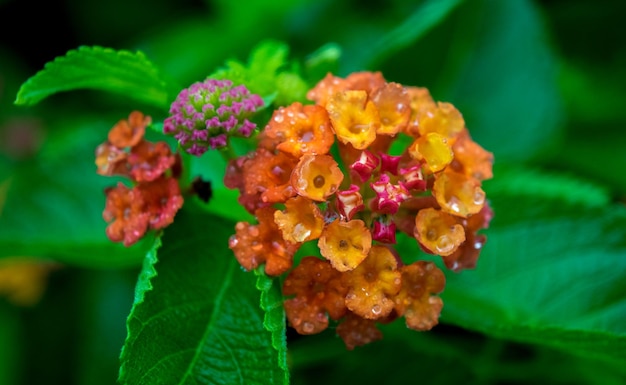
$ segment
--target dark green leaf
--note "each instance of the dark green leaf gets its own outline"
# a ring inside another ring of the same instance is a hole
[[[490,197],[495,211],[495,217],[487,233],[488,239],[476,269],[455,274],[447,274],[447,286],[442,296],[445,304],[441,319],[466,328],[513,340],[543,344],[587,356],[600,358],[608,362],[620,362],[626,349],[626,326],[622,320],[626,310],[624,275],[626,264],[626,211],[623,207],[610,206],[589,208],[579,204],[569,204],[562,200],[541,196],[533,197],[504,191]]]
[[[177,215],[175,223],[165,231],[162,247],[148,256],[138,285],[136,302],[127,321],[128,334],[121,358],[120,381],[124,384],[195,384],[200,383],[223,384],[282,384],[288,382],[286,370],[280,368],[278,356],[272,342],[272,334],[263,327],[264,312],[260,307],[260,293],[255,287],[255,275],[242,270],[227,247],[228,238],[234,230],[234,223],[188,208]]]
[[[352,71],[364,68],[374,68],[390,55],[413,43],[422,37],[432,28],[444,20],[463,0],[428,0],[419,5],[411,14],[396,27],[388,31],[377,40],[371,42],[365,50],[361,45],[355,52],[351,52],[345,56],[345,66],[348,70]]]
[[[0,383],[5,384],[12,384],[17,383],[18,375],[18,369],[21,364],[20,360],[23,352],[21,347],[20,340],[21,329],[19,323],[18,310],[2,300],[0,300],[0,340],[3,343],[0,343]]]
[[[13,164],[4,180],[0,181],[0,201],[5,190],[6,202],[0,214],[0,257],[21,255],[53,258],[63,263],[94,268],[131,266],[139,264],[152,242],[149,238],[130,248],[111,242],[105,235],[106,223],[102,217],[105,201],[104,188],[115,185],[115,179],[97,175],[94,160],[94,150],[106,136],[107,122],[95,124],[86,123],[77,116],[71,126],[70,138],[64,138],[60,131],[55,131],[56,136],[48,140],[37,157]],[[85,120],[93,123],[93,116]]]
[[[57,57],[54,61],[47,63],[43,69],[24,83],[17,94],[16,104],[23,105],[32,105],[53,94],[64,91],[83,89],[95,89],[118,93],[132,98],[139,101],[163,108],[167,108],[171,96],[168,92],[168,86],[156,67],[145,56],[142,52],[117,51],[108,48],[83,46],[75,50],[69,51],[65,56]]]
[[[532,2],[525,0],[500,1],[484,0],[468,2],[460,7],[453,42],[437,42],[444,45],[446,54],[440,74],[447,74],[439,80],[446,85],[448,97],[462,112],[472,136],[485,148],[495,153],[497,162],[526,160],[548,151],[557,139],[563,115],[557,84],[557,60],[548,43],[548,37],[540,14]]]

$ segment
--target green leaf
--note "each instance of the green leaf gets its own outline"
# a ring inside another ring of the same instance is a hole
[[[214,78],[231,80],[235,83],[244,84],[251,92],[259,95],[265,99],[273,95],[273,105],[285,105],[295,101],[304,101],[308,85],[299,74],[299,70],[295,69],[289,71],[283,69],[287,64],[287,59],[289,48],[285,43],[270,40],[266,40],[257,45],[250,54],[247,65],[234,60],[228,61],[224,67],[212,73],[209,77]]]
[[[149,256],[138,284],[136,301],[127,321],[128,335],[121,356],[120,382],[124,384],[192,384],[201,383],[224,384],[287,384],[287,372],[279,366],[278,356],[273,346],[272,334],[263,327],[265,312],[259,307],[260,293],[255,287],[255,275],[242,270],[228,248],[228,238],[234,230],[234,223],[187,207],[178,214],[173,225],[166,230],[156,259],[154,253]]]
[[[0,202],[4,194],[6,202],[0,213],[0,257],[21,255],[52,258],[63,263],[94,268],[111,268],[138,265],[152,243],[150,235],[143,241],[130,248],[110,241],[105,234],[106,223],[102,217],[105,201],[104,188],[115,185],[116,179],[96,175],[93,150],[106,138],[107,123],[93,124],[93,116],[84,119],[77,116],[71,127],[71,140],[64,140],[60,131],[48,140],[36,158],[13,164],[5,180],[0,180]]]
[[[280,281],[278,278],[272,278],[266,275],[262,266],[255,270],[257,277],[256,288],[261,291],[260,306],[265,312],[263,327],[272,333],[272,345],[278,354],[278,362],[281,369],[288,373],[286,354],[286,328],[285,313],[283,305],[283,299]]]
[[[494,179],[485,182],[484,188],[488,195],[511,195],[536,199],[560,201],[567,206],[577,205],[587,208],[607,206],[611,200],[606,188],[573,175],[554,172],[548,172],[530,168],[521,168],[517,166],[502,166],[496,164],[494,168]]]
[[[488,150],[493,151],[497,162],[527,160],[547,153],[558,140],[563,117],[563,111],[557,84],[558,76],[557,58],[550,46],[544,23],[538,10],[533,2],[525,0],[497,1],[481,0],[466,3],[458,9],[458,22],[450,27],[457,31],[452,41],[434,42],[444,48],[443,67],[441,62],[436,62],[433,69],[447,75],[440,78],[448,101],[452,101],[463,114],[467,125],[474,139]]]
[[[171,100],[167,84],[154,64],[150,62],[142,52],[117,51],[109,48],[80,46],[77,50],[71,50],[64,56],[58,57],[53,61],[46,64],[44,68],[24,83],[18,92],[15,103],[19,105],[33,105],[45,98],[58,92],[82,89],[93,89],[114,92],[157,107],[166,108]]]
[[[0,341],[3,341],[0,345],[0,383],[5,384],[11,384],[18,383],[18,369],[22,364],[21,360],[23,353],[23,341],[21,341],[21,334],[20,321],[18,315],[17,308],[11,306],[4,301],[0,301]]]
[[[463,1],[461,0],[429,0],[422,3],[405,19],[394,28],[387,32],[378,39],[370,43],[365,50],[361,45],[351,53],[344,56],[346,58],[345,66],[348,71],[353,71],[365,68],[375,69],[384,60],[392,54],[397,52],[413,43],[423,37],[427,32],[440,23]]]
[[[626,348],[626,324],[622,321],[626,310],[624,275],[626,265],[626,208],[617,206],[589,207],[575,203],[571,205],[556,196],[551,198],[540,195],[534,198],[510,190],[489,196],[495,211],[494,219],[487,233],[488,241],[482,252],[476,269],[455,274],[447,273],[447,285],[442,297],[444,301],[443,321],[502,338],[545,345],[612,363],[619,363]]]

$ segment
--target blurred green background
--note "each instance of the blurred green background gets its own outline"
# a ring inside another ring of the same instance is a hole
[[[518,198],[527,195],[538,201],[520,213],[501,213],[516,203],[496,205],[496,246],[507,238],[497,228],[521,215],[528,230],[536,217],[562,216],[566,222],[578,203],[585,207],[585,218],[622,206],[626,200],[626,33],[623,23],[626,1],[568,0],[543,1],[511,0],[368,1],[344,0],[248,1],[154,0],[148,4],[138,0],[31,2],[4,0],[0,2],[0,240],[1,256],[29,254],[61,261],[65,266],[50,273],[48,288],[37,305],[18,306],[0,297],[0,384],[112,384],[117,376],[119,351],[125,338],[125,318],[131,306],[140,253],[129,253],[105,242],[100,214],[104,203],[103,188],[112,182],[94,175],[93,152],[112,124],[138,107],[158,121],[164,113],[126,98],[90,91],[59,94],[34,107],[12,106],[19,86],[47,62],[83,44],[142,51],[182,88],[203,78],[229,59],[245,60],[253,47],[266,38],[288,42],[292,56],[305,68],[310,54],[332,42],[342,51],[337,65],[330,59],[328,68],[342,75],[365,69],[382,71],[387,80],[428,87],[436,100],[453,102],[460,110],[474,139],[496,155],[495,180],[485,185],[487,195],[504,191]],[[444,307],[444,323],[429,333],[406,333],[401,322],[384,327],[384,341],[348,353],[331,331],[305,339],[289,334],[293,384],[362,382],[366,383],[581,384],[622,383],[624,372],[608,361],[507,338],[487,337],[480,328],[462,328],[446,323]],[[623,285],[610,287],[613,318],[624,322],[608,331],[621,331],[622,357],[626,357],[624,300],[626,291]],[[545,241],[557,248],[573,239],[596,234],[585,226],[572,228],[588,234],[562,233],[558,240],[528,237],[536,243],[530,250],[542,250]],[[546,187],[545,196],[568,202],[567,209],[542,206],[541,195],[532,194],[555,174],[562,187]],[[605,297],[593,287],[607,270],[590,268],[585,280],[586,292]],[[614,265],[615,282],[625,282],[626,271],[624,262]],[[90,257],[90,250],[102,243],[102,255]],[[586,327],[581,317],[572,321],[573,329]],[[8,181],[21,195],[10,197]],[[471,283],[472,270],[463,273]],[[625,241],[616,239],[621,252]],[[613,222],[599,221],[601,227]]]

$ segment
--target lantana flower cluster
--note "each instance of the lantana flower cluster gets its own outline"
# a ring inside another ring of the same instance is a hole
[[[413,261],[415,256],[400,256],[394,247],[399,232],[414,238],[425,253],[441,256],[446,267],[454,271],[474,267],[486,239],[479,231],[487,227],[492,216],[481,182],[492,177],[493,156],[472,140],[461,114],[452,104],[434,101],[427,89],[387,82],[380,73],[360,72],[344,78],[328,75],[306,95],[314,104],[294,103],[276,110],[262,133],[256,150],[229,163],[224,182],[227,187],[240,190],[239,202],[256,218],[256,223],[238,222],[229,244],[240,264],[249,271],[263,264],[267,275],[277,276],[289,272],[283,285],[288,323],[301,334],[319,333],[328,327],[330,320],[338,321],[337,331],[349,349],[382,338],[376,323],[385,323],[404,316],[408,328],[427,331],[437,324],[443,304],[439,296],[445,285],[445,275],[432,261]],[[294,267],[294,255],[304,243],[315,243],[322,258],[307,255]]]
[[[170,108],[170,115],[164,122],[164,133],[175,137],[185,151],[193,155],[200,156],[209,149],[224,149],[228,144],[228,140],[230,136],[250,137],[256,128],[256,124],[247,119],[264,104],[262,97],[252,93],[243,85],[235,85],[229,80],[206,79],[202,82],[197,82],[180,92]]]
[[[126,246],[130,246],[143,237],[148,230],[159,230],[171,224],[177,211],[182,207],[183,201],[178,180],[181,171],[179,155],[173,154],[167,142],[152,143],[144,139],[145,129],[152,119],[135,110],[129,116],[128,120],[121,120],[110,130],[107,141],[97,147],[96,156],[97,173],[105,176],[120,175],[128,178],[133,186],[129,187],[120,182],[114,187],[106,188],[106,205],[102,216],[109,224],[106,229],[107,237],[115,242],[122,242]]]

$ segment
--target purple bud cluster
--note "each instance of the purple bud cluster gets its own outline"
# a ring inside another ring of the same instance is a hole
[[[253,94],[243,85],[234,86],[231,80],[208,79],[203,82],[196,82],[186,89],[182,90],[170,107],[170,116],[165,119],[163,129],[165,134],[174,136],[188,153],[199,156],[209,149],[217,149],[227,146],[229,136],[249,137],[256,128],[256,124],[247,119],[257,110],[265,104],[259,95]]]

